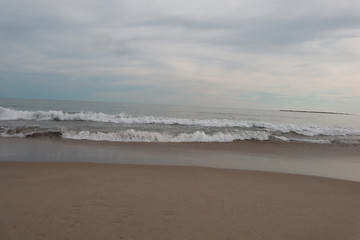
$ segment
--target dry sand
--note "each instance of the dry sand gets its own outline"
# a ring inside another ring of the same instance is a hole
[[[116,239],[234,239],[274,239],[335,240],[360,239],[360,183],[348,181],[306,176],[251,171],[218,169],[195,167],[163,166],[144,166],[113,164],[83,163],[32,163],[0,162],[0,239],[31,239],[38,240],[77,239],[95,240]]]

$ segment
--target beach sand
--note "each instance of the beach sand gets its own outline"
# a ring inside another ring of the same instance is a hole
[[[158,239],[276,239],[333,240],[360,239],[360,183],[356,182],[317,177],[252,171],[219,169],[200,167],[168,166],[153,166],[88,163],[66,163],[0,162],[0,240],[13,239],[88,239]]]
[[[313,144],[245,141],[230,143],[122,143],[79,141],[58,139],[22,139],[0,138],[0,239],[32,239],[37,240],[94,239],[157,239],[258,239],[355,240],[360,239],[360,145],[327,145]]]

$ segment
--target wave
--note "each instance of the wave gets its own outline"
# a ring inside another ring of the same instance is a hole
[[[290,133],[294,133],[310,137],[323,135],[326,136],[343,136],[360,135],[360,128],[329,127],[325,127],[314,125],[304,125],[251,121],[244,121],[224,119],[199,119],[177,118],[150,116],[140,116],[136,117],[122,113],[113,115],[93,112],[82,112],[74,113],[59,111],[18,111],[6,108],[0,107],[0,120],[24,120],[47,121],[82,121],[103,122],[119,124],[149,124],[172,125],[197,126],[206,127],[235,127],[249,129],[256,128],[271,132]]]
[[[18,128],[14,128],[0,127],[0,136],[3,137],[37,138],[60,138],[82,140],[104,141],[127,142],[229,142],[245,140],[257,140],[262,141],[269,140],[269,133],[262,131],[253,131],[229,132],[225,133],[219,132],[212,134],[208,134],[202,131],[198,131],[191,133],[182,133],[174,135],[167,133],[144,131],[138,131],[131,129],[123,131],[111,132],[100,132],[80,131],[68,130],[44,129],[36,127]]]
[[[293,138],[289,138],[282,136],[273,136],[274,139],[279,141],[288,142],[299,142],[312,143],[325,144],[329,144],[333,143],[333,141],[326,139],[305,139]],[[346,143],[344,142],[338,142],[341,143]]]
[[[238,133],[222,133],[220,132],[212,134],[207,134],[201,131],[197,131],[193,133],[181,133],[177,135],[173,135],[166,133],[143,131],[138,131],[131,129],[126,131],[112,132],[108,133],[83,131],[77,132],[73,131],[67,132],[63,135],[64,138],[85,140],[106,141],[133,142],[232,142],[236,140],[257,140],[262,141],[270,139],[268,133],[260,131],[245,131]]]
[[[61,130],[51,129],[36,127],[24,127],[14,128],[4,127],[0,127],[0,137],[10,137],[31,138],[62,138],[63,134]]]
[[[125,114],[121,113],[117,115],[110,115],[101,113],[87,112],[76,112],[50,111],[18,111],[6,108],[0,107],[0,120],[28,120],[45,121],[49,121],[53,120],[58,121],[83,121],[106,122],[111,122],[118,123],[118,119],[125,117]]]
[[[360,138],[356,137],[354,139],[344,138],[324,138],[320,139],[304,138],[297,138],[274,135],[272,133],[265,131],[256,131],[246,130],[230,132],[228,131],[224,132],[206,133],[202,131],[197,131],[190,133],[183,133],[173,134],[165,132],[147,131],[140,131],[132,129],[121,131],[112,132],[88,131],[83,131],[69,130],[64,128],[60,129],[41,128],[41,127],[36,126],[34,127],[19,127],[15,128],[7,127],[0,127],[0,137],[36,138],[59,138],[79,140],[104,141],[121,142],[186,142],[231,142],[248,140],[263,141],[297,142],[303,142],[321,144],[360,144]]]

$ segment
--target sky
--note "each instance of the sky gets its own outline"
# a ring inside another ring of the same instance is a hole
[[[101,101],[203,106],[267,109],[288,109],[351,112],[360,112],[360,0],[286,0],[183,0],[179,1],[157,0],[144,1],[108,0],[99,1],[87,0],[68,1],[0,0],[0,97]]]

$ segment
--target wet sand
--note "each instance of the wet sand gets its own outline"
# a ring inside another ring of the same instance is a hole
[[[242,141],[231,143],[138,143],[104,142],[57,139],[40,139],[0,138],[0,161],[16,162],[21,161],[26,162],[30,161],[45,162],[84,162],[155,165],[196,166],[276,172],[319,176],[349,180],[360,181],[360,145],[329,145],[302,143],[292,143],[267,141],[263,142],[255,141]]]
[[[218,239],[262,239],[351,240],[360,239],[360,146],[329,145],[265,142],[205,143],[171,144],[117,143],[39,139],[12,139],[0,138],[0,239],[62,239]],[[305,175],[326,176],[319,177]]]
[[[264,172],[196,167],[162,166],[152,166],[88,163],[39,163],[1,162],[0,167],[0,239],[115,239],[271,239],[277,240],[286,239],[322,239],[333,240],[360,239],[360,183],[356,182],[315,177]]]

